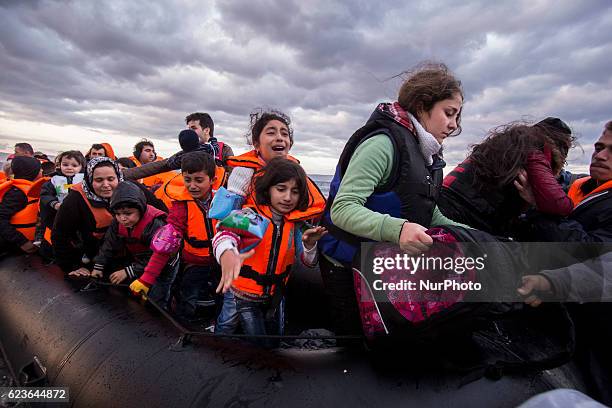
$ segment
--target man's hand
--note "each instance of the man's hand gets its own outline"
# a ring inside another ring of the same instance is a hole
[[[429,235],[425,233],[427,229],[419,224],[407,222],[405,222],[402,227],[399,240],[399,245],[402,250],[413,256],[418,255],[428,250],[433,243],[433,239]]]
[[[85,277],[89,277],[91,274],[89,270],[83,267],[73,271],[68,274],[70,276],[77,277],[81,277],[81,276]]]
[[[522,278],[522,286],[516,290],[520,295],[525,297],[524,302],[525,303],[533,307],[537,307],[542,303],[542,299],[531,293],[537,291],[542,292],[546,292],[551,290],[551,286],[549,281],[544,276],[538,275],[527,275]]]
[[[244,260],[254,255],[255,251],[256,250],[252,249],[248,252],[243,254],[238,254],[232,250],[228,250],[224,251],[220,258],[220,261],[222,272],[220,283],[216,289],[216,293],[225,293],[230,288],[233,281],[239,276],[242,264],[243,264]]]

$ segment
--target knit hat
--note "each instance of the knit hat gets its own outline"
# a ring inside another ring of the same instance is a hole
[[[40,162],[36,159],[32,157],[18,156],[12,160],[11,165],[11,169],[13,173],[15,179],[23,179],[27,180],[32,181],[40,174],[41,166]]]
[[[190,129],[187,129],[180,132],[178,137],[180,146],[184,152],[188,152],[196,150],[199,146],[199,138],[196,132]]]
[[[543,120],[533,125],[545,128],[551,128],[566,134],[570,135],[572,134],[571,130],[567,124],[559,118],[553,117],[548,117]]]

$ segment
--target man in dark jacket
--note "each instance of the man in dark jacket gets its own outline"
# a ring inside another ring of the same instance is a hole
[[[568,219],[558,222],[550,218],[535,215],[531,218],[533,229],[533,239],[552,242],[559,241],[587,244],[573,248],[573,254],[579,263],[552,270],[545,270],[536,275],[525,276],[519,293],[526,296],[525,302],[535,307],[543,301],[532,292],[547,292],[557,300],[590,302],[597,301],[599,303],[586,303],[570,305],[572,314],[576,324],[577,340],[577,360],[587,375],[594,396],[605,403],[612,404],[612,354],[609,349],[612,342],[612,305],[610,297],[612,293],[612,261],[610,251],[612,240],[612,120],[606,124],[602,135],[595,143],[590,166],[590,176],[578,180],[573,183],[568,194],[576,206]],[[595,259],[590,255],[596,254]]]
[[[2,183],[0,189],[0,249],[5,250],[12,250],[18,248],[27,253],[34,253],[38,249],[32,244],[38,211],[38,199],[40,194],[39,185],[37,192],[33,192],[34,181],[40,179],[40,172],[41,166],[39,161],[33,157],[17,156],[12,162],[13,179]]]

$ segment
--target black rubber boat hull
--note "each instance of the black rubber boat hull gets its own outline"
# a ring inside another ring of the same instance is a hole
[[[170,349],[180,336],[174,326],[137,302],[112,289],[89,292],[75,291],[74,286],[64,280],[57,268],[44,266],[37,257],[11,257],[0,260],[0,341],[15,374],[23,379],[37,377],[32,365],[35,357],[45,369],[47,385],[69,387],[71,407],[126,407],[275,406],[422,406],[453,407],[462,406],[513,407],[540,392],[559,387],[580,388],[570,366],[525,376],[506,376],[497,381],[482,378],[462,386],[463,377],[455,373],[432,374],[410,372],[410,368],[387,370],[381,362],[372,362],[367,353],[353,352],[338,348],[319,350],[288,349],[276,351],[265,351],[235,340],[216,338],[198,338],[178,352]]]

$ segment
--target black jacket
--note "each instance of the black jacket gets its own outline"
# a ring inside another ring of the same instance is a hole
[[[612,190],[606,190],[605,193],[579,203],[568,217],[562,220],[535,212],[529,214],[527,219],[531,226],[531,241],[593,243],[612,242]]]
[[[10,220],[13,216],[13,215],[22,210],[27,206],[27,197],[22,191],[15,187],[11,187],[4,195],[0,203],[0,245],[14,244],[18,247],[26,243],[28,239],[11,225],[10,224]]]
[[[59,202],[56,188],[51,179],[42,185],[40,199],[40,216],[43,226],[52,228],[57,211],[54,208],[55,204]],[[72,184],[74,176],[64,176],[60,173],[56,173],[51,176],[52,177],[57,175],[65,177],[68,184]]]

